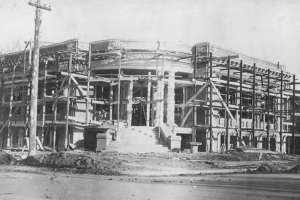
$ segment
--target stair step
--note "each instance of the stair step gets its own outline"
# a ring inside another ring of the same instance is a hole
[[[132,127],[124,128],[120,130],[121,134],[121,139],[118,141],[112,141],[108,147],[107,150],[114,150],[114,151],[130,153],[131,152],[136,153],[157,152],[168,152],[170,151],[167,144],[159,138],[158,137],[157,128],[153,127],[145,127],[135,126],[137,127]]]

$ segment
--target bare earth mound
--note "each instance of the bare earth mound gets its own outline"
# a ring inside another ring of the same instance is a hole
[[[0,165],[13,165],[18,163],[16,159],[16,157],[15,159],[12,155],[5,153],[0,152]]]
[[[27,153],[15,152],[8,153],[0,152],[0,165],[18,165],[42,167],[46,170],[50,168],[59,171],[71,173],[80,173],[106,175],[139,174],[137,172],[148,172],[153,175],[164,174],[168,174],[173,171],[177,173],[197,174],[202,173],[209,173],[213,171],[216,173],[231,173],[226,171],[230,171],[243,172],[248,169],[250,173],[300,173],[300,157],[283,154],[244,152],[232,151],[225,153],[199,153],[195,154],[185,153],[130,153],[124,154],[116,152],[103,152],[99,153],[95,152],[85,151],[80,152],[76,151],[69,151],[67,152],[58,152],[54,153],[40,152],[35,156],[31,156],[27,157]]]
[[[282,163],[264,163],[260,165],[257,169],[257,170],[254,171],[257,173],[285,173],[289,171],[290,169],[291,168]]]
[[[46,155],[39,155],[32,157],[32,156],[27,158],[22,161],[22,164],[32,166],[38,166],[54,168],[69,168],[69,171],[75,173],[101,174],[102,175],[121,175],[118,171],[122,170],[121,162],[117,161],[113,159],[104,158],[100,160],[87,156],[70,153],[62,152],[54,153]]]

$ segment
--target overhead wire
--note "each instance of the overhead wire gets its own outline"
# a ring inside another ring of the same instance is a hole
[[[29,11],[28,11],[16,17],[10,19],[4,22],[0,23],[0,25],[2,25],[6,23],[16,19],[27,14],[29,14],[29,13],[34,11],[35,10],[31,10]]]

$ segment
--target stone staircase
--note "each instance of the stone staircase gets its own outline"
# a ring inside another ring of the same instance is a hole
[[[154,127],[132,126],[127,128],[123,128],[119,131],[121,132],[121,137],[119,141],[111,141],[109,145],[106,150],[111,151],[117,151],[121,153],[149,153],[154,152],[159,153],[170,152],[167,143],[160,138],[158,138],[158,129]]]

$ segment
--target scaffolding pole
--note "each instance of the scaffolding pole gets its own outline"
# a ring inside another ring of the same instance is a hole
[[[150,101],[151,99],[151,72],[148,72],[148,77],[149,75],[148,79],[147,88],[147,101]],[[146,107],[147,106],[146,112],[147,112],[146,126],[149,127],[150,125],[150,115],[151,111],[150,110],[150,105],[151,107],[150,103],[147,103]]]
[[[252,131],[251,142],[253,147],[255,146],[254,142],[255,132],[255,119],[256,121],[255,112],[256,100],[255,95],[256,97],[256,65],[254,62],[253,69],[254,73],[253,76],[253,80],[252,101]]]
[[[240,60],[240,88],[239,92],[240,94],[239,101],[240,99],[239,110],[240,114],[239,119],[239,142],[241,147],[242,141],[242,92],[243,76],[243,62],[244,61]]]
[[[69,77],[68,80],[68,85],[69,87],[67,89],[67,95],[66,110],[67,108],[66,115],[66,121],[65,136],[64,147],[66,151],[68,147],[68,143],[70,143],[70,141],[68,141],[69,123],[69,114],[70,104],[69,106],[70,102],[70,93],[71,79],[71,75],[72,59],[72,53],[71,51],[70,55],[68,70]],[[89,80],[88,81],[89,83]]]
[[[280,95],[280,151],[282,154],[282,145],[283,143],[282,138],[283,140],[282,136],[283,122],[282,116],[283,104],[283,70],[281,70],[281,74],[280,89],[281,87],[280,92],[281,90]],[[278,66],[279,68],[279,64],[278,62]]]
[[[42,140],[42,144],[44,143],[45,135],[45,117],[46,107],[46,103],[47,102],[43,101],[41,112],[42,112]],[[42,96],[44,100],[46,96],[47,77],[47,71],[48,59],[45,64],[44,71],[44,76],[43,91]]]
[[[118,77],[118,101],[117,116],[117,130],[116,134],[115,139],[118,140],[120,136],[120,98],[121,82],[120,84],[121,76],[121,59],[122,57],[120,53],[119,58],[119,62]]]
[[[89,53],[88,62],[87,77],[87,84],[86,99],[86,115],[85,122],[87,126],[89,123],[89,110],[88,106],[89,108],[89,104],[90,98],[89,100],[90,86],[90,75],[91,59],[91,42],[89,45]]]
[[[268,116],[267,123],[267,128],[266,126],[267,132],[267,149],[270,150],[269,139],[270,122],[270,69],[268,69],[268,78],[267,93],[268,98],[267,101],[268,101],[267,106],[267,118]]]
[[[192,121],[193,125],[192,123],[193,128],[192,135],[192,142],[196,142],[196,134],[197,132],[195,128],[196,122],[196,107],[194,104],[192,108],[193,113],[192,117]],[[194,52],[195,56],[194,57],[194,79],[196,79],[196,75],[197,63],[197,49],[195,45]],[[194,84],[193,89],[193,95],[195,95],[196,91],[196,84]]]
[[[293,112],[292,110],[293,114],[293,120],[292,124],[293,122],[292,135],[292,154],[296,154],[295,143],[295,95],[296,87],[295,89],[296,83],[296,79],[294,74],[293,77]]]
[[[210,114],[210,124],[209,122],[210,126],[210,152],[212,152],[212,140],[213,134],[212,125],[213,111],[212,102],[213,92],[212,94],[213,87],[211,83],[210,85],[210,108],[209,106],[210,112],[209,110]],[[210,66],[209,65],[210,69],[210,79],[212,79],[212,52],[210,52],[210,60],[209,64]]]
[[[226,104],[229,109],[229,103],[230,87],[230,57],[228,57],[227,64],[228,65],[227,76],[226,92]],[[230,148],[230,136],[228,127],[229,125],[229,115],[226,111],[225,113],[226,121],[226,150],[229,150]]]
[[[53,121],[52,121],[53,123],[51,124],[55,125],[53,127],[53,133],[52,138],[53,136],[52,143],[52,152],[55,152],[56,150],[56,135],[57,123],[56,125],[57,117],[57,101],[59,94],[58,92],[56,98],[56,99],[53,105]],[[56,79],[56,91],[58,86],[58,81]],[[61,87],[62,87],[64,82],[63,80]]]
[[[2,112],[2,102],[4,102],[5,95],[4,94],[4,73],[6,70],[7,69],[3,69],[3,71],[1,83],[1,91],[0,106],[0,112]],[[4,134],[3,132],[2,141],[2,149],[4,149],[4,138],[5,140],[4,135]],[[1,131],[0,133],[1,135]]]

